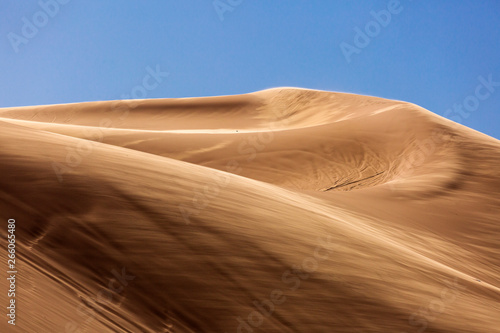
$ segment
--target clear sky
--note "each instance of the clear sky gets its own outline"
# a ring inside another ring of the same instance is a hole
[[[367,0],[363,1],[339,0],[169,0],[156,1],[108,0],[1,0],[0,5],[0,107],[121,99],[127,96],[154,98],[187,97],[240,94],[278,86],[290,86],[364,94],[412,102],[492,136],[500,139],[500,0]]]

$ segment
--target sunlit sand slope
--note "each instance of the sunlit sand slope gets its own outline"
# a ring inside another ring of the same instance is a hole
[[[500,202],[499,141],[452,122],[412,104],[370,97],[283,87],[245,95],[192,99],[98,102],[49,106],[0,109],[0,218],[16,218],[18,282],[16,327],[0,322],[0,332],[478,332],[500,332]],[[0,258],[7,263],[6,227],[2,229]],[[8,290],[6,279],[0,279],[1,290]],[[2,304],[7,304],[6,292],[1,294]]]

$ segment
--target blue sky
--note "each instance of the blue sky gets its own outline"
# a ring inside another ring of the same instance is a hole
[[[500,0],[384,0],[380,1],[308,0],[193,0],[172,1],[48,0],[35,1],[1,0],[0,5],[0,107],[63,103],[119,99],[132,93],[150,98],[186,97],[240,94],[278,86],[291,86],[371,95],[412,102],[492,136],[500,139]],[[170,75],[149,83],[150,90],[143,89],[143,78],[157,69]],[[341,44],[352,52],[347,57],[342,50]]]

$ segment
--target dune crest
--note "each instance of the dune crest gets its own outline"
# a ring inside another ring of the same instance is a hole
[[[500,259],[500,212],[500,142],[410,103],[358,95],[292,88],[277,88],[238,96],[98,102],[0,109],[0,148],[1,160],[0,214],[4,220],[16,219],[19,259],[18,328],[20,332],[440,332],[500,332]],[[1,259],[7,262],[6,237],[2,237]],[[11,328],[2,320],[0,332]],[[5,278],[0,287],[8,290]]]

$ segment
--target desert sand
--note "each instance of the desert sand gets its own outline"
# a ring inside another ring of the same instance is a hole
[[[0,212],[2,227],[0,258],[4,268],[0,285],[3,315],[0,332],[219,332],[396,332],[466,332],[491,333],[500,331],[500,141],[444,118],[411,103],[358,95],[291,88],[278,88],[237,96],[96,102],[0,109]],[[16,220],[16,326],[7,323],[7,219]]]

